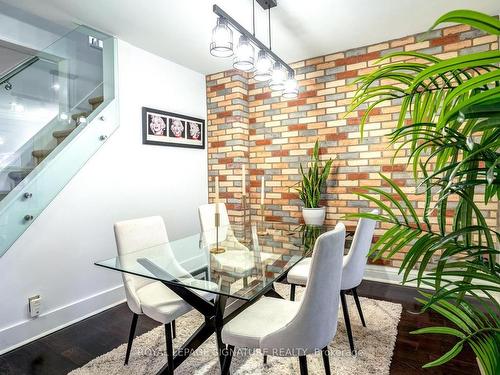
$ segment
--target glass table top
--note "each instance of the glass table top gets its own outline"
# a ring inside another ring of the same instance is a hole
[[[127,254],[94,263],[99,266],[133,275],[144,277],[160,281],[166,284],[178,284],[191,289],[224,295],[245,300],[249,300],[260,295],[263,290],[269,288],[271,284],[284,276],[288,270],[303,258],[311,254],[316,239],[321,233],[334,228],[322,226],[302,226],[279,223],[266,223],[265,230],[256,225],[246,227],[233,225],[221,227],[155,246],[134,251]]]

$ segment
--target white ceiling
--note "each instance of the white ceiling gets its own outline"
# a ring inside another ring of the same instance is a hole
[[[247,29],[251,29],[251,11],[252,0],[45,0],[15,0],[11,4],[63,25],[84,24],[114,35],[132,44],[202,73],[211,73],[229,69],[231,65],[230,60],[213,58],[209,53],[208,47],[216,18],[211,9],[215,2]],[[495,0],[286,0],[278,0],[278,7],[272,9],[272,39],[273,49],[284,61],[291,62],[401,37],[428,29],[436,18],[449,10],[469,8],[496,15],[500,14],[500,1]],[[267,42],[267,13],[256,3],[256,36]]]

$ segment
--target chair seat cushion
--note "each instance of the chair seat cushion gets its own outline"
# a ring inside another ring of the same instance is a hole
[[[238,347],[255,348],[260,348],[260,342],[263,337],[284,327],[294,318],[300,307],[300,302],[290,301],[277,298],[263,297],[261,299],[246,309],[230,321],[224,325],[222,332],[222,339],[224,343]]]
[[[216,261],[218,269],[229,273],[242,274],[250,274],[255,267],[255,260],[252,253],[248,251],[236,250],[226,250],[224,253],[213,255],[213,259]]]
[[[162,283],[158,281],[146,285],[136,291],[140,301],[143,313],[149,317],[163,324],[166,324],[176,319],[191,310],[192,306],[190,305],[170,289]],[[198,294],[207,300],[210,300],[214,298],[213,294],[208,292],[191,289],[194,292]],[[218,286],[214,284],[214,289]]]
[[[305,286],[307,283],[312,258],[308,257],[303,259],[300,261],[288,271],[287,278],[288,283],[293,284]]]

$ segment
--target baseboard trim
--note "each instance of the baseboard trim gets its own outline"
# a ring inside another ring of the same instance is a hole
[[[15,324],[0,330],[0,355],[6,353],[26,344],[85,319],[119,304],[125,301],[125,295],[123,285],[119,285],[114,287],[47,312],[34,319],[29,319]]]
[[[366,265],[366,267],[364,279],[374,281],[392,284],[396,284],[401,285],[403,277],[399,273],[399,268],[386,266],[374,265]],[[405,283],[405,286],[416,287],[417,285],[416,281],[412,281]],[[409,278],[410,280],[417,276],[417,271],[411,271]]]

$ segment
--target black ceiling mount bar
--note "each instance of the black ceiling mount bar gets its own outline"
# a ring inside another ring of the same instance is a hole
[[[257,1],[261,7],[265,10],[269,9],[273,7],[277,6],[277,0],[257,0]]]
[[[220,17],[226,19],[229,24],[240,33],[248,38],[254,44],[260,49],[266,51],[266,53],[270,55],[275,62],[279,62],[289,73],[294,74],[294,70],[280,58],[270,49],[265,45],[230,16],[218,6],[215,3],[213,6],[213,12]]]

